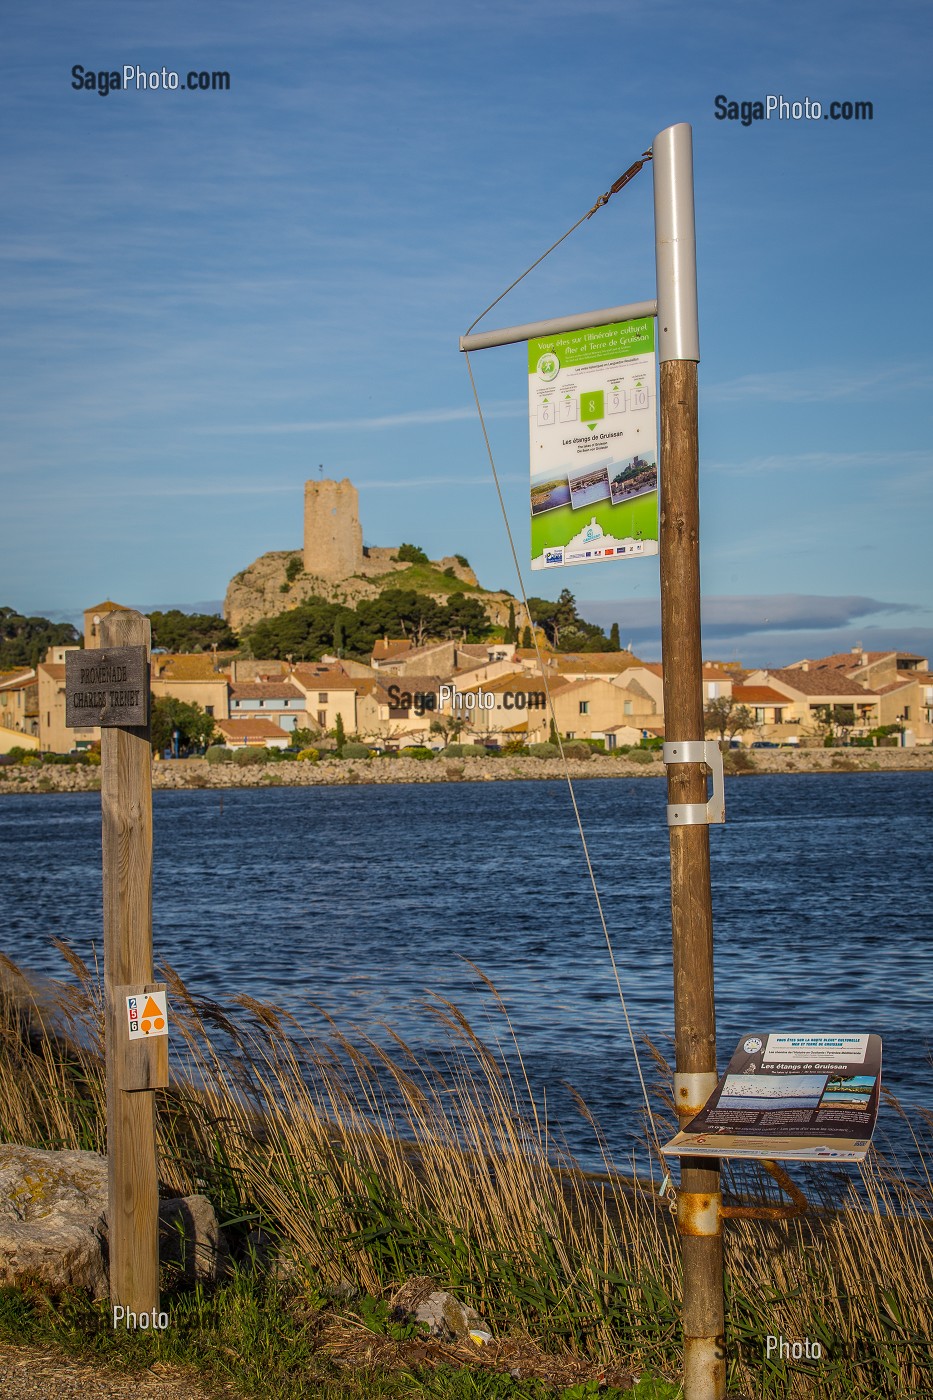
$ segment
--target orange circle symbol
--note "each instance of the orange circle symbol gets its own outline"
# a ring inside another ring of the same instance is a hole
[[[165,1020],[161,1017],[159,1017],[154,1020],[154,1028],[157,1030],[161,1030],[165,1025]]]
[[[148,1019],[144,1019],[141,1023],[141,1028],[143,1032],[148,1033],[150,1029],[151,1025],[150,1021]]]

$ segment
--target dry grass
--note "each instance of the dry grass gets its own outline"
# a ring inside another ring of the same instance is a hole
[[[676,1375],[679,1353],[680,1260],[669,1216],[650,1187],[612,1173],[598,1179],[576,1169],[535,1105],[514,1040],[509,1055],[488,1048],[453,1004],[438,1000],[426,1008],[446,1033],[447,1054],[430,1068],[390,1029],[384,1043],[331,1026],[327,1040],[311,1038],[282,1010],[244,997],[226,1008],[193,996],[168,968],[176,1040],[184,1043],[186,1082],[160,1096],[160,1173],[171,1190],[207,1189],[227,1219],[262,1223],[288,1261],[326,1295],[385,1295],[406,1276],[431,1275],[459,1292],[488,1317],[497,1335],[522,1335],[566,1358]],[[932,1394],[930,1338],[933,1333],[933,1244],[930,1177],[909,1182],[897,1166],[874,1155],[861,1171],[861,1190],[838,1195],[834,1210],[780,1226],[747,1220],[729,1222],[726,1236],[730,1386],[749,1395],[856,1397]],[[100,1051],[100,1000],[94,977],[64,948],[76,980],[55,985],[43,996],[42,1023],[57,1025],[68,1041],[47,1035],[34,1016],[32,1040],[23,1040],[20,996],[5,994],[0,1022],[0,1138],[38,1144],[102,1148],[104,1091]],[[765,1336],[820,1341],[825,1358],[810,1367],[765,1361]],[[922,1114],[914,1127],[920,1160],[928,1162],[931,1118]],[[506,1035],[511,1036],[505,1009],[489,985]],[[746,1175],[732,1190],[760,1189]],[[7,963],[7,979],[14,988],[19,974]]]

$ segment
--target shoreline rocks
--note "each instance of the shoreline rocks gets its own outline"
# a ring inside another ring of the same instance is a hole
[[[261,765],[209,764],[202,758],[153,762],[153,790],[253,788],[309,786],[529,780],[563,780],[566,772],[562,760],[503,754],[496,757],[458,757],[455,763],[440,756],[430,760],[383,757],[317,761],[273,761]],[[748,762],[753,766],[729,768],[736,754],[725,754],[727,778],[776,773],[869,772],[933,771],[933,745],[904,749],[805,748],[743,751],[738,763]],[[57,765],[18,765],[0,768],[0,794],[99,791],[100,767]],[[665,770],[659,752],[635,751],[639,757],[598,755],[584,760],[568,759],[567,769],[574,780],[617,778],[664,778]]]

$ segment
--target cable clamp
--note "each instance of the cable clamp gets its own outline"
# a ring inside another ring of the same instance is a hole
[[[674,826],[701,824],[717,824],[725,822],[724,781],[722,754],[718,740],[665,741],[662,750],[663,762],[667,765],[682,763],[705,763],[712,771],[712,793],[707,803],[667,803],[667,825]]]

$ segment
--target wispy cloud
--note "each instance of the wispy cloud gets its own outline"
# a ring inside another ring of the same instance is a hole
[[[413,410],[403,413],[364,418],[347,418],[256,424],[218,424],[196,430],[205,434],[237,434],[252,435],[300,434],[311,432],[357,430],[376,430],[464,421],[477,417],[475,406],[459,407]],[[527,403],[523,400],[509,400],[483,407],[486,418],[520,417],[527,414]]]
[[[779,403],[823,403],[855,398],[889,397],[892,392],[906,392],[929,387],[930,371],[913,363],[908,366],[902,365],[853,373],[843,373],[836,369],[815,368],[774,373],[756,373],[704,387],[704,398],[711,402],[732,402],[751,400]]]
[[[865,467],[929,467],[933,462],[933,453],[929,450],[882,451],[878,450],[838,452],[820,451],[747,457],[735,462],[712,461],[703,463],[703,470],[724,474],[777,473],[792,465],[797,468],[826,470]]]

